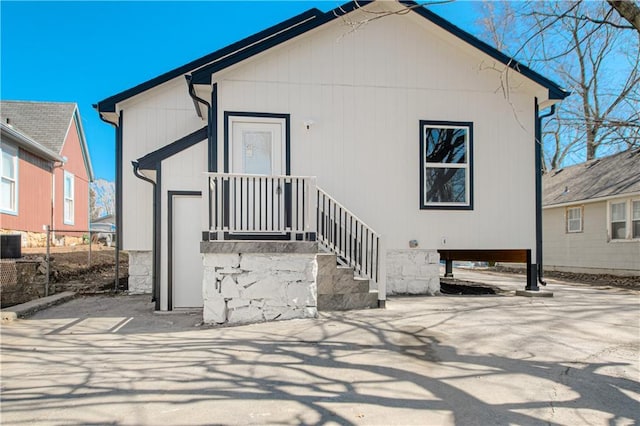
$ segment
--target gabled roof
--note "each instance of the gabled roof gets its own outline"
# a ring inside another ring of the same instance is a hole
[[[90,180],[93,180],[93,172],[85,137],[76,103],[59,102],[13,101],[2,100],[0,104],[0,120],[5,126],[9,126],[27,138],[59,156],[62,155],[63,146],[72,121],[75,120],[79,135],[82,153]]]
[[[323,15],[323,12],[314,8],[305,12],[230,45],[169,71],[143,83],[107,98],[99,102],[94,106],[100,112],[115,112],[115,105],[120,102],[175,78],[186,74],[200,67],[245,47],[253,44],[263,39],[283,31],[290,27],[317,17]]]
[[[507,66],[511,68],[533,81],[548,89],[549,91],[549,99],[562,100],[571,94],[551,80],[536,72],[512,58],[467,32],[454,25],[448,21],[424,7],[417,7],[418,3],[413,1],[402,0],[399,2],[409,7],[413,7],[412,11],[455,36]]]
[[[629,150],[603,158],[591,160],[583,163],[547,173],[543,177],[543,206],[550,206],[576,202],[610,198],[627,194],[640,193],[640,148],[633,150]]]
[[[0,115],[1,121],[9,124],[40,144],[60,155],[67,132],[74,112],[76,107],[76,103],[33,102],[17,101],[0,101]]]
[[[314,8],[242,40],[161,75],[103,100],[94,106],[100,113],[114,112],[116,104],[179,76],[192,73],[192,84],[211,84],[211,74],[280,44],[336,19],[372,2],[363,0],[350,2],[324,13]],[[563,99],[570,94],[552,81],[516,61],[413,1],[400,1],[400,3],[410,8],[415,13],[490,56],[513,69],[549,90],[549,99]]]

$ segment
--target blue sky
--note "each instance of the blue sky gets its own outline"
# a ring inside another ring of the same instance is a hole
[[[153,1],[139,2],[13,2],[1,0],[0,5],[0,97],[4,100],[61,101],[78,103],[96,178],[115,180],[114,129],[100,120],[92,105],[107,97],[127,89],[313,7],[327,11],[345,2],[331,1],[232,2],[212,1],[186,2]],[[432,10],[471,33],[476,33],[475,18],[479,3],[471,1],[458,1],[431,6]]]

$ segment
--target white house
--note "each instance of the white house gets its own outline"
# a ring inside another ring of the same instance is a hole
[[[550,172],[543,176],[544,269],[584,273],[604,273],[640,276],[640,149],[635,149]]]
[[[351,2],[326,13],[313,9],[98,103],[96,107],[104,120],[116,126],[118,243],[130,253],[130,290],[153,293],[157,310],[204,306],[204,317],[207,322],[239,322],[315,315],[316,309],[343,309],[383,304],[388,294],[409,293],[433,294],[439,290],[438,259],[481,258],[489,260],[522,259],[530,264],[527,288],[537,289],[537,203],[539,111],[554,105],[569,94],[555,84],[424,8],[409,2]],[[377,11],[407,11],[373,20],[354,31],[348,22],[363,22]]]

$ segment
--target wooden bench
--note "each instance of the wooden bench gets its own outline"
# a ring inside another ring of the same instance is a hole
[[[489,249],[467,250],[459,250],[439,249],[440,260],[445,260],[445,277],[453,277],[452,269],[453,265],[453,261],[475,261],[498,262],[523,263],[527,263],[527,283],[530,283],[531,265],[531,249]]]

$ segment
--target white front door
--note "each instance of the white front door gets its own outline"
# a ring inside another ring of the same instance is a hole
[[[190,195],[174,195],[172,202],[172,248],[172,266],[171,271],[173,308],[194,308],[203,306],[202,284],[203,276],[203,268],[202,257],[198,243],[201,239],[201,197]]]
[[[231,173],[235,173],[272,176],[277,175],[283,175],[284,153],[283,143],[284,137],[284,119],[270,119],[239,117],[231,117],[232,123],[232,132]]]
[[[284,190],[285,182],[283,178],[269,181],[258,176],[284,176],[285,154],[285,119],[252,117],[230,117],[231,138],[231,150],[230,155],[231,173],[253,175],[249,177],[239,177],[232,180],[230,190],[231,200],[230,225],[234,233],[256,233],[282,233],[285,226]]]

